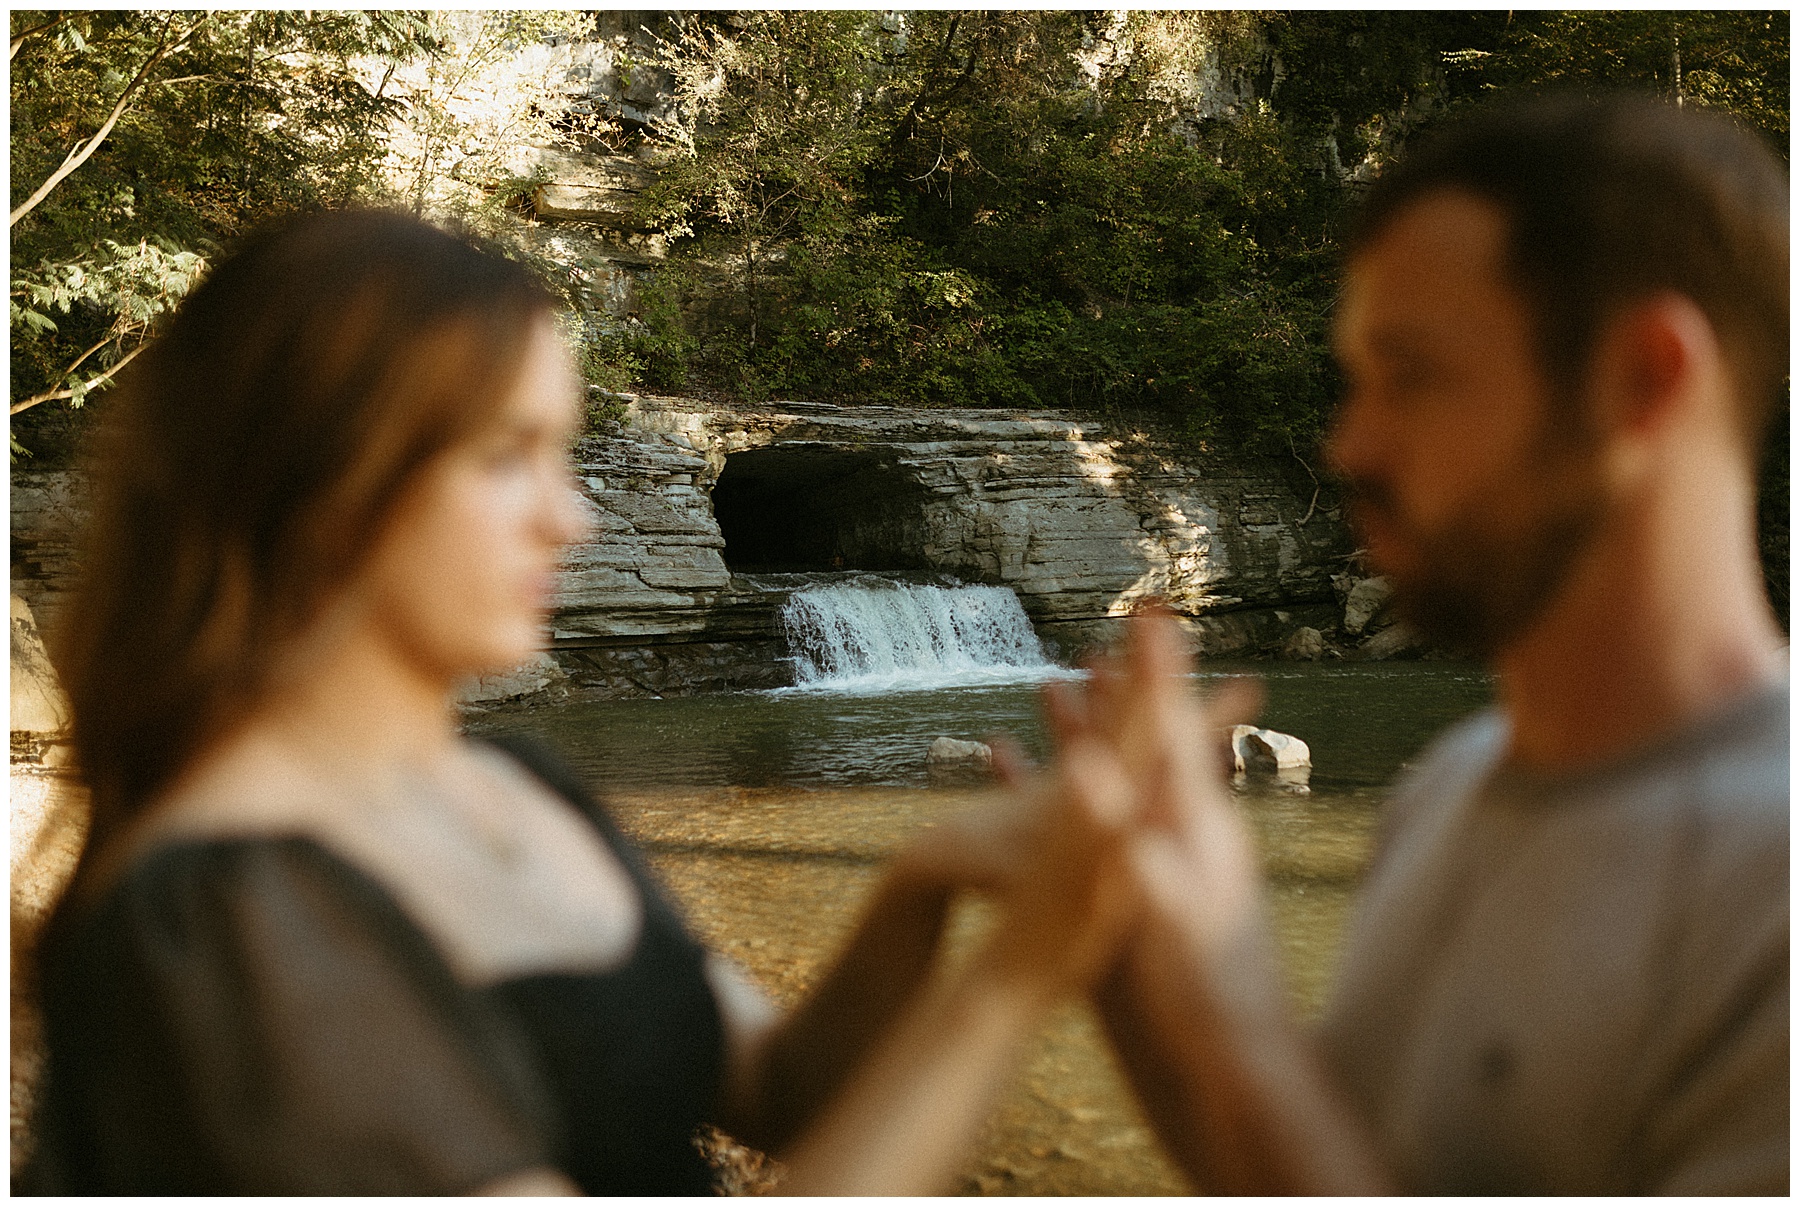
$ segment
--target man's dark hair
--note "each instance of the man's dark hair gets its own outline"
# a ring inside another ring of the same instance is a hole
[[[1555,385],[1573,398],[1602,325],[1624,305],[1665,290],[1683,294],[1704,310],[1719,336],[1739,394],[1742,434],[1756,449],[1784,396],[1788,357],[1788,194],[1786,170],[1756,138],[1722,115],[1676,107],[1647,97],[1623,95],[1597,100],[1574,96],[1547,96],[1492,106],[1425,140],[1381,176],[1364,202],[1347,246],[1352,257],[1380,235],[1397,214],[1427,194],[1443,190],[1465,191],[1495,204],[1508,216],[1510,270],[1531,311],[1544,367]]]

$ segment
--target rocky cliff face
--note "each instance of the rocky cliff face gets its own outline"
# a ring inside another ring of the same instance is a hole
[[[543,688],[565,677],[594,689],[630,693],[772,685],[786,680],[777,610],[801,572],[874,571],[1003,585],[1015,590],[1041,634],[1070,652],[1101,638],[1144,598],[1160,597],[1183,616],[1205,654],[1248,653],[1273,646],[1300,624],[1328,627],[1336,617],[1331,580],[1350,544],[1338,519],[1294,492],[1276,463],[1216,454],[1178,454],[1167,441],[1069,413],[923,410],[782,403],[736,409],[671,398],[632,397],[617,432],[580,443],[577,470],[594,523],[589,538],[570,550],[555,605],[548,660],[487,682],[477,694],[493,697]],[[53,626],[72,565],[69,531],[82,518],[81,485],[72,474],[15,473],[12,488],[15,583],[46,625]]]
[[[53,630],[74,580],[77,564],[76,534],[88,518],[87,493],[82,477],[76,472],[15,470],[10,475],[11,575],[14,595],[20,597],[35,617],[35,626],[46,631]]]
[[[639,397],[615,436],[583,443],[581,474],[596,523],[591,539],[571,550],[554,624],[555,656],[581,681],[617,690],[674,690],[693,685],[742,686],[783,681],[776,611],[797,572],[868,571],[947,576],[1013,588],[1041,633],[1070,652],[1103,637],[1140,601],[1159,596],[1184,616],[1204,653],[1247,653],[1269,646],[1302,622],[1329,625],[1335,615],[1330,577],[1350,545],[1336,516],[1308,506],[1271,462],[1211,455],[1181,456],[1163,441],[1064,413],[919,410],[779,403],[759,408],[720,408],[677,399]]]
[[[11,1171],[16,1177],[32,1150],[31,1123],[43,1077],[42,1021],[35,997],[35,946],[51,909],[71,878],[86,838],[90,817],[86,791],[69,769],[69,705],[50,667],[30,608],[15,590],[11,600],[11,758],[9,784],[11,938]]]

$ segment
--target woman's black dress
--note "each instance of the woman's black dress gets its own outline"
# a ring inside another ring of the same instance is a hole
[[[535,1167],[556,1166],[591,1194],[706,1194],[711,1175],[691,1139],[714,1105],[723,1072],[723,1031],[698,944],[691,939],[630,845],[564,769],[534,746],[505,741],[504,748],[590,818],[627,868],[645,904],[643,928],[629,962],[605,974],[531,975],[474,990],[459,984],[435,948],[382,887],[308,837],[182,841],[155,849],[90,906],[62,909],[45,940],[43,974],[49,1065],[29,1190],[73,1194],[431,1194],[468,1192],[497,1177]]]

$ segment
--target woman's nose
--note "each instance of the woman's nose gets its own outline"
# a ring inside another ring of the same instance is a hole
[[[560,475],[550,486],[544,525],[547,534],[554,544],[563,545],[575,543],[588,535],[592,522],[588,503],[573,480],[566,475]]]

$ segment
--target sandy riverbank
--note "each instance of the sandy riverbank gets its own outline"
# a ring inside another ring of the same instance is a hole
[[[615,791],[610,802],[621,826],[641,842],[701,937],[742,964],[777,1000],[792,1004],[811,987],[853,926],[884,862],[918,829],[980,800],[983,791],[890,788],[786,789],[713,788]],[[1186,1194],[1192,1192],[1144,1125],[1088,1009],[1073,1003],[1057,1011],[1038,1038],[960,1179],[960,1191],[972,1194]],[[1302,796],[1247,798],[1274,883],[1273,910],[1297,1007],[1307,1016],[1318,1013],[1342,930],[1353,881],[1367,860],[1374,811],[1317,813]],[[965,942],[982,920],[970,910],[957,929]]]

